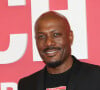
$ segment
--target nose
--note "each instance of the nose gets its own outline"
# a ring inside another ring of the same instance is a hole
[[[55,44],[55,40],[53,38],[49,37],[48,37],[46,41],[46,46],[54,46]]]

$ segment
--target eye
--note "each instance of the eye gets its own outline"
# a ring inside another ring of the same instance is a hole
[[[61,36],[61,33],[54,33],[53,36],[56,37]]]
[[[40,35],[39,34],[38,39],[44,39],[45,37],[45,35]]]

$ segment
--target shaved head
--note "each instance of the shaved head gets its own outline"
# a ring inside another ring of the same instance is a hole
[[[70,30],[70,25],[66,17],[59,13],[53,11],[49,11],[47,12],[42,14],[37,20],[35,24],[35,31],[37,27],[37,25],[41,23],[41,21],[45,20],[49,21],[47,20],[52,20],[53,19],[59,22],[64,23],[65,27],[66,25],[67,30]]]

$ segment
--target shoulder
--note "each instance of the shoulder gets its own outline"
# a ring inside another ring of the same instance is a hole
[[[42,73],[43,75],[44,69],[41,70],[35,73],[25,77],[21,79],[20,79],[18,84],[20,85],[18,86],[26,86],[32,82],[34,84],[41,75]]]
[[[83,62],[80,62],[79,60],[80,65],[79,74],[80,78],[81,76],[85,78],[89,78],[86,80],[92,79],[89,81],[93,80],[96,81],[94,80],[99,80],[100,82],[100,66],[87,63]]]
[[[96,72],[100,73],[100,66],[87,63],[83,62],[80,62],[81,64],[82,69],[84,69],[88,71]]]
[[[82,63],[79,59],[78,61],[74,56],[73,59],[76,65],[77,69],[75,70],[79,69],[78,70],[81,74],[85,74],[92,76],[93,75],[98,76],[100,76],[100,66],[87,63],[83,62]],[[90,75],[90,74],[91,74],[91,75]]]
[[[38,78],[44,70],[43,68],[42,70],[38,71],[37,72],[25,77],[20,80],[30,80]]]
[[[75,71],[77,71],[76,75],[74,72],[73,74],[73,78],[74,76],[73,82],[79,89],[77,90],[81,90],[82,87],[82,90],[84,90],[88,88],[90,90],[100,90],[100,89],[96,89],[99,88],[100,88],[100,84],[99,86],[100,80],[100,66],[87,63],[83,62],[80,61],[75,58],[74,57],[74,61],[76,65],[75,69],[76,67]]]
[[[97,88],[100,88],[99,85],[100,87],[99,82],[100,84],[100,66],[87,63],[86,63],[79,61],[78,61],[80,66],[79,67],[78,72],[75,78],[75,82],[77,85],[77,86],[81,88],[82,85],[84,85],[83,89],[84,87],[84,90],[87,88],[92,88],[88,90],[92,90],[94,87],[94,90],[97,90]]]
[[[80,69],[86,70],[89,71],[87,70],[92,71],[96,71],[100,72],[100,66],[98,65],[96,65],[88,63],[82,62],[79,60],[78,60],[73,56],[72,55],[74,62],[77,64],[75,65],[79,65]]]

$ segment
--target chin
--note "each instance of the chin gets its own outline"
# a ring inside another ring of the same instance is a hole
[[[48,67],[55,68],[61,65],[63,62],[59,61],[55,61],[57,62],[47,62],[49,63],[45,62],[47,66]]]

